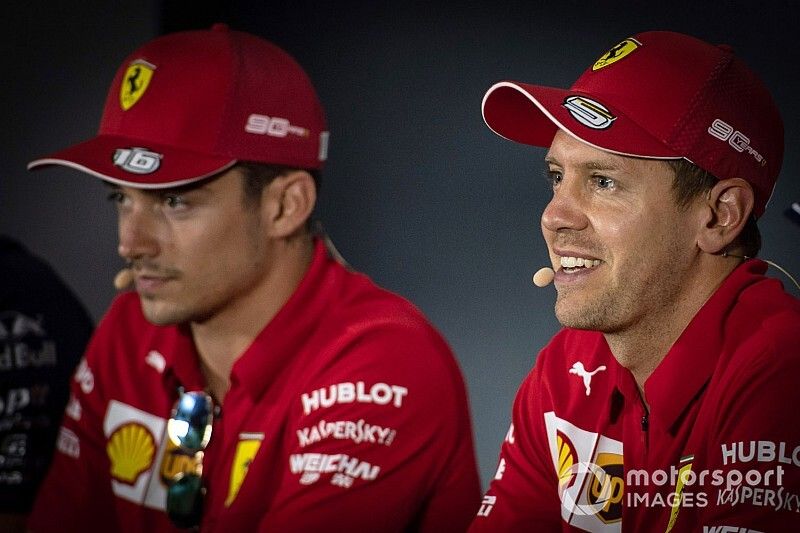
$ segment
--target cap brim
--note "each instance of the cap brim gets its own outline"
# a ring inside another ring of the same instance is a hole
[[[661,159],[676,159],[681,157],[625,116],[621,110],[606,107],[612,117],[607,126],[593,128],[582,125],[570,112],[564,103],[571,97],[584,97],[591,99],[596,98],[583,92],[506,81],[494,84],[487,92],[482,103],[483,118],[489,128],[500,136],[520,143],[548,148],[557,130],[561,129],[577,139],[598,149],[626,156]]]
[[[52,165],[66,166],[116,184],[135,188],[148,189],[170,188],[184,185],[210,177],[227,169],[235,164],[236,160],[229,157],[213,157],[169,146],[143,142],[120,136],[100,135],[92,139],[32,161],[28,164],[27,169],[32,170]],[[127,166],[136,170],[125,170],[121,164],[127,155],[134,164]],[[118,164],[114,164],[119,150],[130,150],[117,156]],[[137,156],[142,164],[136,168]]]

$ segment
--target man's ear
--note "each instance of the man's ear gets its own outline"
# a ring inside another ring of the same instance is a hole
[[[732,178],[719,181],[711,188],[703,201],[703,209],[702,224],[698,236],[698,246],[703,251],[712,254],[716,254],[725,250],[736,238],[740,234],[752,212],[754,204],[754,194],[751,185],[741,178]]]
[[[316,188],[313,177],[306,170],[296,170],[275,178],[262,192],[262,215],[267,217],[269,221],[269,232],[272,237],[279,238],[289,237],[304,227],[314,208],[316,201]]]

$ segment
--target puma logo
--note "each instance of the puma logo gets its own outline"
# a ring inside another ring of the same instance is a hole
[[[575,362],[572,366],[568,373],[582,377],[586,392],[586,396],[589,396],[591,392],[591,379],[598,372],[606,370],[606,366],[602,365],[590,372],[586,370],[582,362]]]
[[[166,361],[164,357],[161,353],[156,350],[151,350],[145,358],[145,362],[150,366],[159,372],[163,374],[166,366]]]

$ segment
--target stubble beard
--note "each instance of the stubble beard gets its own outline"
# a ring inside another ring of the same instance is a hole
[[[193,318],[192,314],[187,310],[178,308],[176,306],[167,304],[160,302],[155,298],[144,295],[140,295],[141,309],[147,321],[157,326],[164,326],[175,325],[188,322]]]
[[[555,313],[558,320],[564,327],[576,329],[606,332],[617,330],[625,324],[622,317],[630,313],[630,308],[623,294],[621,299],[615,296],[613,291],[604,291],[601,296],[589,298],[580,298],[576,290],[558,291],[555,307]]]
[[[651,322],[674,307],[680,288],[680,282],[663,271],[654,271],[650,275],[640,278],[628,280],[622,285],[609,285],[595,295],[580,297],[580,290],[568,289],[558,292],[555,307],[556,317],[563,326],[576,329],[597,331],[608,334],[620,333],[635,327],[642,322]],[[657,323],[644,326],[652,329]]]

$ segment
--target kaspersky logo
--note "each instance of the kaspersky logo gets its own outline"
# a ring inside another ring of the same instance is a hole
[[[120,89],[120,104],[123,110],[127,111],[138,102],[147,89],[152,78],[156,66],[142,59],[138,59],[133,61],[124,73]]]

